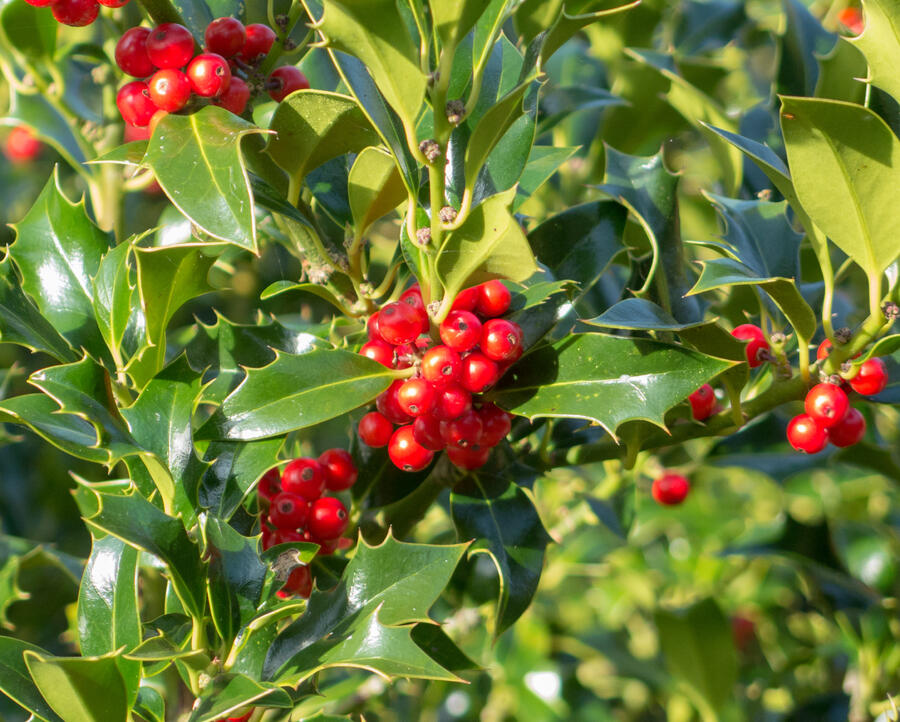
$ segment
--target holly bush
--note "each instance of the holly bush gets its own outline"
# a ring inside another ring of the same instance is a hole
[[[900,310],[900,5],[896,1],[642,0],[105,0],[0,0],[0,61],[5,149],[0,192],[8,216],[0,274],[0,515],[0,713],[3,719],[79,722],[258,720],[844,720],[895,719],[900,670],[898,607],[900,335],[891,332]]]

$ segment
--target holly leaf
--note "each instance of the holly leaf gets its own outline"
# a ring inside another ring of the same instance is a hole
[[[897,25],[897,0],[864,0],[863,5],[865,24],[862,34],[848,40],[855,45],[865,55],[869,70],[868,81],[888,93],[895,99],[900,99],[900,81],[897,77],[896,69],[900,63],[900,30]]]
[[[49,722],[64,722],[64,718],[60,716],[49,706],[32,679],[23,655],[26,651],[38,654],[47,654],[44,650],[27,642],[7,636],[0,636],[0,690],[15,702],[40,719]]]
[[[18,0],[7,0],[0,5],[0,30],[7,46],[13,48],[30,59],[50,59],[56,50],[57,23],[53,17],[46,14],[39,8]]]
[[[397,208],[408,197],[402,178],[391,154],[380,148],[368,147],[361,151],[351,167],[348,179],[349,201],[357,236],[362,236],[374,222]]]
[[[27,649],[24,653],[25,663],[35,684],[52,709],[68,722],[96,722],[100,720],[126,720],[129,713],[128,693],[115,656],[85,657],[54,657]]]
[[[192,712],[188,722],[212,722],[240,712],[246,707],[253,704],[262,707],[289,709],[293,706],[293,701],[287,692],[275,685],[257,681],[241,674],[228,674],[215,677],[209,686],[205,688]]]
[[[313,591],[304,615],[277,635],[269,650],[264,669],[264,678],[294,684],[327,667],[348,666],[363,667],[388,678],[401,676],[451,680],[457,679],[433,661],[410,639],[410,628],[396,626],[419,622],[431,622],[428,611],[448,582],[467,545],[436,546],[398,542],[390,533],[381,544],[373,547],[360,540],[356,553],[346,568],[337,587],[329,592]]]
[[[704,324],[702,321],[685,324],[679,322],[661,307],[645,299],[635,298],[629,298],[615,304],[598,317],[582,321],[586,324],[599,327],[649,331],[654,330],[679,331]]]
[[[199,502],[201,506],[212,511],[217,517],[226,520],[232,517],[245,497],[255,488],[257,483],[264,473],[275,466],[278,460],[278,453],[284,441],[281,437],[247,442],[211,442],[206,449],[204,460],[211,462],[203,477],[199,491]]]
[[[131,271],[128,261],[131,250],[131,241],[121,243],[108,251],[101,260],[96,274],[92,280],[92,301],[97,325],[104,340],[118,366],[122,366],[122,345],[129,327],[136,323],[133,299],[135,288],[131,284]],[[138,326],[143,322],[143,313],[138,310]]]
[[[496,402],[508,410],[531,419],[543,417],[584,418],[598,423],[612,435],[623,422],[643,419],[664,429],[664,415],[669,409],[682,402],[699,387],[736,363],[708,356],[681,347],[652,341],[595,334],[574,334],[552,345],[536,347],[505,375],[493,395]]]

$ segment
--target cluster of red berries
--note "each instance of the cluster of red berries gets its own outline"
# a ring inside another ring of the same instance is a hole
[[[340,545],[349,521],[347,509],[337,497],[323,495],[326,491],[341,492],[351,488],[357,480],[358,472],[350,454],[346,450],[334,448],[326,451],[316,459],[304,457],[292,460],[280,474],[277,468],[269,471],[259,480],[258,489],[261,505],[266,506],[262,526],[262,545],[265,550],[280,543],[308,541],[320,545],[319,554],[332,554]],[[312,587],[312,576],[308,566],[298,566],[293,570],[282,591],[308,597]]]
[[[36,7],[51,7],[52,13],[57,22],[69,26],[80,27],[92,24],[98,17],[101,5],[110,8],[118,8],[127,4],[130,0],[24,0],[29,4]]]
[[[888,384],[887,366],[881,358],[871,358],[861,364],[855,376],[845,383],[819,383],[810,390],[805,399],[805,413],[796,416],[788,423],[787,438],[793,449],[813,454],[823,450],[829,442],[838,447],[847,447],[857,443],[865,436],[866,422],[861,412],[850,405],[847,388],[863,396],[869,396],[880,393]],[[832,345],[826,339],[818,348],[817,359],[822,360],[828,356]]]
[[[487,462],[490,452],[510,431],[511,419],[509,414],[491,403],[483,403],[476,395],[486,391],[497,382],[507,367],[520,358],[523,352],[523,334],[518,324],[498,317],[509,311],[511,294],[501,281],[490,281],[462,291],[455,299],[450,312],[438,328],[441,344],[433,345],[429,334],[429,320],[419,288],[415,285],[405,291],[398,301],[387,305],[370,317],[368,324],[369,341],[361,348],[360,353],[390,368],[415,370],[410,378],[396,380],[376,401],[377,410],[366,414],[359,423],[359,438],[370,447],[387,447],[390,460],[403,471],[420,471],[430,464],[436,451],[446,450],[451,463],[468,470],[479,468]]]
[[[116,64],[125,74],[139,79],[125,84],[117,93],[117,106],[126,123],[139,127],[150,126],[151,130],[166,114],[185,110],[192,102],[197,107],[205,99],[238,115],[243,114],[255,86],[256,66],[269,52],[276,39],[275,31],[263,24],[244,25],[233,17],[222,17],[211,22],[204,31],[205,51],[195,55],[195,40],[187,28],[177,23],[164,23],[152,29],[140,26],[128,29],[118,41],[115,51]],[[272,71],[264,85],[273,99],[279,102],[291,92],[310,87],[305,75],[294,66],[282,66]]]
[[[27,126],[17,126],[11,130],[7,137],[4,149],[5,154],[10,161],[14,163],[26,163],[36,158],[40,153],[43,145]]]
[[[681,504],[687,496],[690,489],[690,484],[687,478],[680,474],[673,472],[665,472],[654,480],[652,484],[651,491],[652,496],[659,504],[668,506]]]

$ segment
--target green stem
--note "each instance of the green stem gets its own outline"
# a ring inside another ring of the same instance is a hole
[[[273,44],[271,49],[263,61],[259,68],[259,72],[264,78],[268,75],[286,51],[284,45],[292,33],[295,26],[299,19],[300,15],[304,10],[303,5],[299,2],[294,2],[288,14],[287,21],[284,31],[279,37],[279,41]],[[299,46],[291,51],[293,53],[297,52],[308,45],[314,34],[312,27]],[[271,21],[275,27],[274,16]]]
[[[139,2],[151,19],[157,24],[169,22],[186,25],[185,21],[181,14],[170,0],[139,0]]]

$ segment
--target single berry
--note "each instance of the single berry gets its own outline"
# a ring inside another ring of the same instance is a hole
[[[266,472],[260,479],[258,483],[258,493],[264,498],[270,500],[275,496],[281,492],[281,475],[277,467]]]
[[[851,446],[861,441],[865,434],[866,428],[866,422],[862,413],[858,410],[851,407],[840,422],[828,430],[830,441],[836,446],[841,448]]]
[[[284,585],[284,589],[297,595],[304,598],[308,598],[312,590],[312,577],[310,569],[307,565],[295,567],[290,574]]]
[[[472,403],[471,392],[464,388],[459,384],[455,382],[440,390],[439,390],[432,414],[441,420],[448,420],[457,418],[472,407]]]
[[[228,61],[220,55],[212,53],[206,53],[195,56],[190,62],[186,71],[191,87],[196,94],[202,97],[218,97],[228,89],[232,77]]]
[[[492,403],[489,403],[482,406],[478,413],[482,423],[482,435],[480,441],[481,445],[489,448],[495,446],[507,436],[511,429],[511,418],[509,414]]]
[[[474,312],[476,308],[480,294],[480,286],[474,286],[460,291],[455,298],[451,307],[451,311],[465,311]]]
[[[394,302],[383,307],[379,313],[378,322],[378,328],[383,340],[394,345],[398,345],[413,342],[426,328],[415,309],[406,303]]]
[[[357,480],[358,472],[350,454],[344,449],[333,448],[325,451],[319,456],[318,461],[324,471],[326,489],[336,492],[343,491],[352,487]]]
[[[418,443],[415,439],[412,425],[405,425],[395,430],[388,445],[388,455],[397,468],[409,472],[419,471],[427,467],[433,458],[434,453]]]
[[[473,313],[466,311],[452,311],[440,325],[439,330],[441,340],[448,347],[458,352],[468,351],[475,347],[481,339],[482,325],[478,318]]]
[[[147,53],[152,63],[159,69],[183,67],[190,61],[194,53],[194,38],[186,27],[176,23],[164,23],[159,25],[150,32],[146,42]]]
[[[421,416],[427,413],[432,409],[436,396],[434,387],[427,381],[421,378],[412,378],[402,383],[397,392],[397,400],[400,407],[403,411],[413,417]]]
[[[186,74],[176,69],[163,69],[156,72],[148,81],[148,86],[151,100],[158,108],[167,112],[175,112],[182,109],[187,103],[191,95],[191,84]]]
[[[420,318],[423,328],[427,328],[429,322],[427,312],[418,284],[415,284],[404,292],[399,298],[399,302],[408,304],[416,311]]]
[[[737,327],[731,332],[734,337],[738,339],[748,341],[745,350],[748,363],[751,368],[755,368],[761,365],[764,361],[759,355],[761,351],[768,350],[770,347],[763,332],[758,326],[751,324],[742,324]]]
[[[379,412],[389,419],[393,424],[406,424],[412,422],[412,417],[407,414],[400,405],[397,396],[398,392],[404,381],[399,379],[394,381],[388,389],[376,398],[376,406]]]
[[[716,404],[716,399],[713,388],[709,384],[705,384],[696,391],[691,394],[688,398],[692,411],[693,418],[699,421],[705,420],[712,414]]]
[[[494,384],[500,378],[500,370],[498,364],[481,353],[474,352],[464,358],[460,381],[462,386],[473,393],[481,393]]]
[[[431,451],[439,451],[445,448],[446,444],[441,434],[441,421],[431,414],[427,414],[416,418],[413,424],[413,436],[416,442]]]
[[[382,340],[379,339],[370,341],[363,345],[360,350],[360,354],[389,368],[393,367],[394,359],[394,347],[390,344]]]
[[[14,163],[24,163],[32,160],[38,156],[42,148],[42,144],[27,126],[16,126],[9,134],[6,141],[5,152],[10,161]]]
[[[324,471],[317,460],[310,458],[302,457],[294,460],[287,465],[282,473],[281,485],[284,490],[301,496],[311,501],[319,498],[325,490],[325,478]]]
[[[328,540],[336,539],[342,535],[348,526],[349,520],[346,508],[339,499],[332,497],[322,497],[312,504],[309,515],[308,526],[311,536],[317,539]]]
[[[849,402],[846,394],[839,386],[828,383],[821,383],[814,386],[808,393],[805,400],[805,412],[824,428],[829,428],[841,423],[849,408]]]
[[[820,344],[817,349],[816,356],[817,360],[825,360],[831,352],[832,348],[832,342],[826,338]],[[858,352],[853,358],[858,358],[862,352]]]
[[[239,57],[246,62],[253,63],[261,56],[268,54],[276,38],[275,32],[269,27],[263,24],[251,24],[246,26],[246,40],[240,52]]]
[[[826,447],[829,439],[828,431],[813,418],[807,414],[802,414],[793,418],[789,423],[787,430],[787,440],[794,449],[812,454],[817,453]]]
[[[691,488],[687,478],[679,474],[667,472],[653,481],[651,492],[653,497],[659,504],[666,505],[677,505],[683,502]]]
[[[208,25],[205,31],[204,38],[208,52],[217,54],[226,58],[230,58],[237,54],[243,48],[247,38],[247,34],[244,25],[237,19],[230,17],[223,17],[214,20]]]
[[[58,0],[52,6],[52,13],[57,22],[68,26],[79,27],[87,26],[94,22],[99,14],[99,10],[100,6],[97,0]]]
[[[483,425],[479,414],[473,410],[469,410],[456,419],[441,421],[440,426],[441,436],[448,447],[471,448],[480,447]]]
[[[290,492],[281,492],[272,499],[268,515],[269,519],[274,526],[281,530],[295,530],[306,524],[310,509],[310,505],[306,498]]]
[[[151,31],[147,28],[138,26],[130,29],[124,33],[117,43],[115,50],[115,59],[118,66],[125,74],[139,78],[144,78],[153,74],[156,69],[147,52],[147,40]]]
[[[368,412],[360,421],[358,428],[358,433],[361,440],[367,445],[374,448],[379,448],[387,445],[393,432],[393,425],[388,418],[378,411]]]
[[[493,318],[503,315],[509,308],[511,301],[511,296],[510,292],[504,284],[498,280],[493,280],[479,285],[479,294],[476,307],[477,313],[486,318]]]
[[[250,89],[244,80],[236,76],[232,75],[228,88],[217,98],[213,102],[217,105],[237,115],[242,115],[251,96]]]
[[[888,381],[887,367],[881,358],[876,357],[869,359],[861,364],[857,373],[849,382],[852,389],[861,395],[868,396],[878,394],[886,388]]]
[[[461,372],[462,361],[458,353],[443,345],[438,345],[426,351],[421,361],[421,369],[424,379],[437,388],[442,388],[457,380]]]
[[[512,362],[519,359],[523,352],[523,335],[521,327],[516,323],[502,319],[487,320],[483,325],[480,346],[483,354],[494,361]]]
[[[375,311],[367,320],[366,327],[369,340],[382,340],[378,326],[378,319],[379,313]]]
[[[271,98],[277,102],[281,102],[285,98],[292,93],[299,90],[309,89],[310,85],[305,75],[297,68],[293,66],[282,66],[272,71],[267,80],[267,87],[271,87],[268,91]]]
[[[135,126],[142,127],[147,126],[158,109],[150,97],[149,89],[146,83],[141,81],[132,81],[123,86],[117,93],[116,103],[120,113],[125,122]]]
[[[491,451],[491,447],[475,449],[452,447],[447,447],[447,453],[448,457],[453,464],[458,467],[467,470],[473,470],[482,467],[488,461]]]

